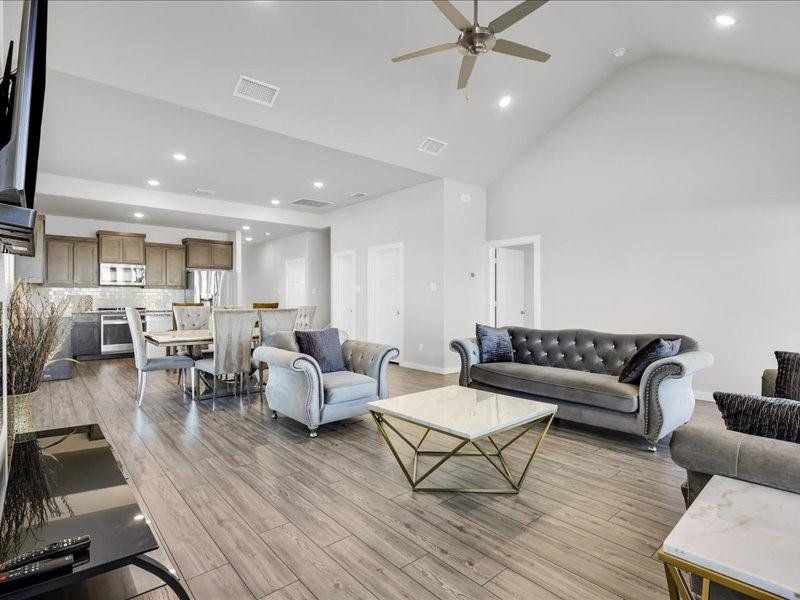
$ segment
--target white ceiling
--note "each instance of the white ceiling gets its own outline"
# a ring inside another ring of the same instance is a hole
[[[455,90],[460,55],[455,51],[392,65],[390,56],[454,39],[457,32],[429,1],[393,1],[97,2],[50,2],[49,68],[104,84],[99,86],[64,76],[50,77],[44,163],[67,175],[138,185],[153,175],[183,194],[217,176],[216,186],[229,199],[263,203],[267,186],[294,197],[314,194],[309,181],[323,177],[339,201],[375,176],[375,186],[400,187],[426,173],[486,185],[618,68],[656,54],[674,54],[800,76],[799,2],[552,1],[500,36],[549,51],[554,57],[544,65],[497,54],[480,57],[466,93]],[[266,185],[255,175],[270,168],[268,156],[285,158],[283,150],[298,142],[275,136],[275,132],[413,170],[399,172],[377,162],[348,178],[337,160],[356,166],[356,158],[330,157],[325,149],[304,148],[303,159],[271,172]],[[232,96],[233,86],[241,73],[281,86],[275,108],[267,108]],[[415,148],[428,135],[450,143],[439,157],[425,156]],[[514,1],[481,2],[480,21],[485,22],[518,3]],[[717,28],[713,15],[725,12],[740,18],[739,24],[727,31]],[[184,150],[196,164],[170,165],[169,153]],[[501,112],[495,102],[503,93],[513,96],[511,108]],[[609,51],[622,45],[629,49],[624,59],[615,59]],[[459,0],[454,3],[469,16],[472,3]],[[60,105],[64,99],[83,99],[84,105]],[[208,118],[209,113],[239,124]],[[107,85],[140,95],[120,93]]]

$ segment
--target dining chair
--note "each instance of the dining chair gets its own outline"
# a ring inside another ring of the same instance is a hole
[[[253,309],[277,309],[279,306],[279,302],[255,302],[251,304]]]
[[[198,306],[203,306],[203,302],[195,303],[180,303],[172,302],[172,329],[176,331],[177,327],[175,312],[175,307]],[[174,354],[179,353],[180,348],[172,347],[166,347],[166,353],[168,356]]]
[[[317,310],[317,306],[301,306],[297,308],[297,317],[294,329],[297,330],[308,330],[313,329],[315,315]]]
[[[258,316],[260,336],[260,345],[269,345],[269,340],[272,334],[279,331],[293,331],[297,320],[297,315],[300,309],[279,309],[266,309],[258,311]],[[264,371],[266,368],[266,363],[261,362],[253,358],[251,361],[251,373],[258,372],[258,380],[263,392],[263,386],[265,382]]]
[[[125,310],[128,323],[130,329],[134,353],[134,361],[138,374],[138,384],[136,394],[136,400],[139,407],[143,400],[148,372],[161,370],[165,371],[177,369],[183,371],[192,368],[195,362],[191,357],[178,355],[154,358],[147,358],[146,343],[140,313],[135,308],[127,307]],[[185,391],[185,375],[183,379]]]
[[[212,401],[216,399],[217,379],[223,375],[233,374],[239,379],[240,391],[244,385],[245,378],[249,373],[251,362],[251,350],[253,339],[253,331],[258,315],[257,311],[249,309],[215,309],[212,314],[213,341],[215,350],[213,357],[198,360],[194,362],[195,369],[213,375]]]

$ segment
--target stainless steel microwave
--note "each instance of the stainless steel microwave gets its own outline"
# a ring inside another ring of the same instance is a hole
[[[137,286],[142,287],[146,284],[145,273],[146,267],[143,265],[100,263],[100,278],[99,282],[101,286]]]

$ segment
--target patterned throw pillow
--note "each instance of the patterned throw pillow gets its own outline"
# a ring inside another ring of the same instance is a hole
[[[486,325],[476,324],[476,338],[480,353],[480,363],[509,362],[514,362],[514,352],[510,336],[507,330],[502,328],[496,328]]]
[[[733,431],[792,442],[800,444],[800,402],[788,399],[730,393],[716,392],[713,395],[727,428]]]
[[[783,351],[776,351],[775,354],[778,364],[778,369],[775,387],[775,396],[779,398],[785,398],[795,400],[800,400],[800,353],[787,352]]]
[[[623,367],[618,380],[623,383],[638,384],[643,374],[649,365],[658,360],[676,355],[680,352],[681,339],[667,340],[661,338],[657,338],[648,343],[636,352],[626,363]]]
[[[312,356],[319,364],[321,372],[325,373],[346,370],[344,360],[338,329],[333,328],[322,330],[309,330],[295,331],[296,339],[301,353]]]

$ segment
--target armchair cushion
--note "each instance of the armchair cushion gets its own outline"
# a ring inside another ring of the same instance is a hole
[[[779,398],[785,398],[795,400],[800,400],[800,354],[791,352],[777,351],[775,353],[778,365],[774,391],[774,395]]]
[[[343,370],[332,372],[322,373],[322,383],[324,395],[324,403],[333,404],[368,398],[372,400],[377,398],[378,384],[377,380],[365,375]]]
[[[667,340],[661,338],[657,338],[648,343],[631,356],[629,360],[625,363],[619,376],[619,382],[633,384],[638,384],[641,380],[643,374],[649,365],[658,360],[674,356],[679,353],[681,344],[681,339]]]
[[[338,329],[333,328],[322,330],[310,330],[296,331],[295,333],[300,352],[313,357],[319,365],[322,373],[341,371],[345,370],[345,365]]]
[[[743,433],[792,442],[800,444],[800,402],[794,400],[782,398],[770,398],[752,395],[715,392],[714,398],[728,429]]]

